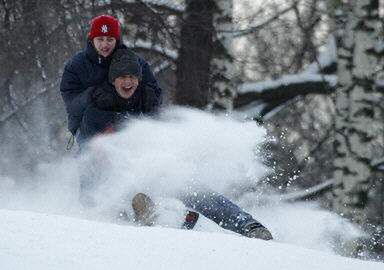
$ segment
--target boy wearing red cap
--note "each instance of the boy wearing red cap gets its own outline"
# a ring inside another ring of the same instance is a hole
[[[108,57],[114,49],[116,45],[117,40],[120,40],[120,30],[118,21],[114,17],[107,15],[102,15],[94,18],[91,22],[91,26],[90,30],[88,34],[88,40],[92,41],[94,47],[98,53],[100,55],[104,57]]]

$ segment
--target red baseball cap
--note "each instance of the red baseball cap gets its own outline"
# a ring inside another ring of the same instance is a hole
[[[90,30],[88,34],[88,39],[92,41],[95,37],[104,36],[108,36],[113,37],[117,40],[121,39],[120,38],[120,28],[118,20],[112,16],[108,15],[99,15],[101,16],[94,17],[90,22]]]

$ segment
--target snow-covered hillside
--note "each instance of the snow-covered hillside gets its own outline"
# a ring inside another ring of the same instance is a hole
[[[173,108],[163,113],[159,120],[142,119],[130,121],[122,132],[105,137],[98,138],[91,144],[89,152],[85,151],[82,155],[42,164],[31,175],[21,176],[16,179],[0,174],[0,270],[27,269],[191,269],[313,269],[379,269],[383,264],[363,262],[335,256],[335,251],[342,249],[341,244],[361,235],[360,231],[339,216],[324,210],[314,203],[284,204],[278,201],[267,201],[261,191],[244,193],[247,187],[256,186],[268,169],[260,163],[260,158],[263,154],[257,146],[265,139],[265,130],[252,122],[246,122],[224,115],[214,115],[191,109]],[[175,221],[178,217],[173,210],[178,207],[174,197],[185,188],[192,189],[203,185],[225,194],[270,229],[275,239],[272,243],[244,238],[223,229],[202,216],[193,231],[170,229],[180,225]],[[161,207],[159,223],[163,227],[143,228],[135,227],[130,224],[118,225],[116,218],[121,206],[129,212],[130,198],[137,192],[147,192]],[[92,208],[85,208],[79,202],[79,181],[85,174],[96,176],[93,180],[101,179],[93,193],[96,205]]]
[[[298,270],[302,269],[321,270],[337,269],[342,270],[366,270],[383,269],[383,264],[379,263],[361,261],[328,254],[274,241],[269,242],[241,237],[235,235],[207,232],[186,231],[173,229],[126,226],[78,219],[67,217],[29,212],[0,210],[0,269],[18,270],[73,269],[111,269],[162,270],[181,269],[185,270],[208,269],[255,269]]]

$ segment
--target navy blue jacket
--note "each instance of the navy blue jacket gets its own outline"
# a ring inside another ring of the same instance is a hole
[[[88,41],[86,49],[78,53],[67,62],[64,69],[60,86],[60,91],[65,104],[66,109],[68,116],[68,128],[72,134],[76,133],[80,126],[85,109],[89,106],[94,106],[92,99],[92,93],[95,88],[91,86],[101,85],[108,80],[108,72],[112,55],[107,58],[104,58],[98,55],[92,44]],[[148,63],[140,57],[138,57],[142,70],[142,78],[136,91],[139,94],[149,88],[153,90],[160,103],[162,91],[149,67]],[[115,48],[126,48],[126,46],[118,42]]]

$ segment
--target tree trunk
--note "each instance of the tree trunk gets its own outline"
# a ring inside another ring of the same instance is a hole
[[[187,0],[184,18],[181,28],[179,56],[177,62],[177,72],[176,70],[177,81],[175,97],[175,103],[181,105],[186,105],[201,108],[205,108],[211,98],[211,67],[213,44],[213,16],[214,2],[211,0]]]
[[[378,158],[375,151],[380,144],[383,133],[383,115],[382,108],[383,94],[375,89],[376,73],[382,56],[376,50],[379,41],[380,21],[378,13],[379,0],[353,0],[341,4],[335,9],[336,13],[338,68],[338,88],[336,92],[336,115],[335,128],[336,132],[335,141],[334,177],[336,181],[333,204],[335,210],[358,223],[366,222],[369,203],[369,193],[374,172],[372,164],[374,159]]]
[[[230,31],[233,30],[233,0],[215,0],[216,8],[213,15],[214,24],[217,34],[214,38],[214,54],[211,62],[212,74],[212,92],[213,94],[212,107],[217,107],[229,110],[233,109],[233,102],[235,95],[235,86],[233,82],[234,73],[235,73],[232,61],[232,35]]]

